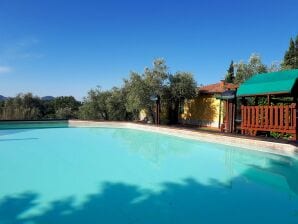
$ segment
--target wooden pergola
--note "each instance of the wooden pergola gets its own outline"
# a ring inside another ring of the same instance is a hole
[[[221,95],[216,97],[218,99],[219,99],[224,102],[223,109],[224,113],[223,122],[220,127],[222,133],[223,132],[227,132],[231,133],[235,132],[235,128],[236,108],[236,90],[225,90]],[[221,113],[222,109],[220,107],[220,111],[219,114],[221,117]]]
[[[261,74],[255,75],[240,86],[237,92],[237,97],[240,97],[242,102],[241,109],[241,133],[244,134],[255,135],[259,132],[275,132],[292,135],[292,140],[297,140],[297,134],[298,112],[297,108],[298,88],[298,70],[287,70],[278,72]],[[255,102],[254,105],[247,105],[247,98],[253,97]],[[265,104],[259,105],[260,98],[262,98]]]

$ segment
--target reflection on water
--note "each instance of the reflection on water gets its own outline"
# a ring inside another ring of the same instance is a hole
[[[245,166],[247,170],[240,175],[244,177],[251,181],[256,182],[262,183],[272,187],[278,188],[280,190],[290,190],[288,194],[293,194],[298,195],[298,183],[297,179],[298,175],[298,159],[294,157],[278,156],[279,155],[268,154],[261,156],[257,153],[250,152],[244,153],[238,150],[226,150],[226,156],[225,156],[227,168],[227,172],[231,173],[231,177],[240,167]]]
[[[127,150],[140,155],[153,163],[158,164],[162,161],[163,158],[168,156],[172,154],[177,154],[175,155],[184,154],[188,152],[184,149],[191,148],[191,144],[196,144],[183,138],[178,138],[168,135],[166,139],[164,135],[142,131],[138,131],[127,129],[124,131],[121,129],[116,129],[113,134],[113,137],[118,140],[119,140],[126,145]],[[183,148],[181,146],[184,142]]]
[[[190,140],[148,132],[125,129],[95,128],[63,128],[61,129],[41,129],[0,136],[0,223],[24,223],[113,223],[197,223],[201,222],[206,223],[258,223],[260,217],[264,223],[298,223],[298,177],[298,157],[286,157],[240,149],[233,147]],[[9,139],[30,139],[39,138],[32,141],[9,141]]]
[[[279,156],[274,154],[270,154],[237,149],[237,148],[225,146],[220,147],[224,152],[225,175],[228,177],[227,180],[226,185],[231,187],[233,178],[239,174],[251,181],[262,182],[269,185],[283,190],[290,189],[291,193],[298,195],[298,157],[293,157]],[[187,149],[191,149],[194,144],[199,144],[195,141],[169,136],[167,140],[160,134],[144,132],[141,135],[139,131],[129,130],[124,131],[120,129],[115,131],[113,136],[128,145],[128,149],[143,156],[150,161],[157,164],[160,163],[163,158],[172,154],[181,154],[190,153]],[[204,147],[209,146],[211,149],[215,144],[205,143]],[[243,172],[244,168],[248,171]],[[183,147],[181,147],[181,143],[183,143]]]

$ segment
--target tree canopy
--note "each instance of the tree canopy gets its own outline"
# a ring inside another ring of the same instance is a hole
[[[137,116],[141,110],[145,109],[148,113],[151,119],[154,121],[154,103],[151,99],[152,96],[159,96],[162,102],[163,106],[170,110],[177,111],[177,105],[184,100],[192,98],[195,96],[196,90],[197,85],[194,79],[192,74],[187,72],[178,72],[174,74],[170,74],[167,66],[165,60],[161,59],[158,59],[153,62],[153,68],[146,68],[143,74],[132,72],[129,79],[125,81],[124,89],[127,94],[126,97],[126,106],[127,110]],[[178,121],[178,112],[174,118],[166,118],[174,123]],[[169,111],[164,113],[172,114]]]
[[[148,120],[155,121],[156,106],[152,98],[157,96],[161,99],[166,117],[171,114],[168,110],[176,111],[177,109],[176,105],[183,102],[185,99],[189,99],[195,96],[196,92],[196,83],[191,73],[185,72],[178,72],[173,75],[169,73],[165,60],[161,59],[156,59],[153,63],[152,67],[146,67],[142,73],[135,72],[131,72],[128,78],[124,80],[124,85],[120,88],[115,87],[107,91],[103,91],[99,88],[94,89],[89,91],[88,95],[84,100],[82,107],[80,108],[79,117],[83,119],[122,120],[138,119],[140,111],[145,110],[148,116]],[[173,120],[178,121],[178,112]],[[168,122],[171,119],[165,118]]]
[[[285,69],[298,69],[298,34],[295,40],[295,42],[293,38],[290,39],[289,47],[287,51],[285,52],[284,59],[282,64],[282,68]]]
[[[55,98],[52,100],[43,100],[39,97],[35,96],[31,93],[24,94],[19,94],[15,97],[6,99],[0,103],[0,120],[28,120],[51,119],[66,119],[77,118],[77,114],[80,104],[74,97],[70,96],[64,96]]]
[[[229,83],[233,83],[235,78],[234,69],[234,64],[233,60],[232,60],[230,65],[227,71],[227,73],[225,77],[225,82]]]
[[[264,73],[268,72],[268,69],[266,65],[262,63],[261,57],[260,56],[256,54],[252,54],[249,59],[247,64],[242,61],[239,61],[241,62],[235,64],[236,71],[235,82],[237,84],[239,84],[243,82],[252,76],[256,74]]]

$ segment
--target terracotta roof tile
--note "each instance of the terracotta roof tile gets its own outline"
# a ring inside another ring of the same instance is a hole
[[[210,94],[221,93],[227,90],[235,90],[238,86],[234,84],[230,83],[226,83],[223,81],[220,82],[215,84],[206,85],[206,86],[199,87],[199,92],[202,93],[208,93]]]

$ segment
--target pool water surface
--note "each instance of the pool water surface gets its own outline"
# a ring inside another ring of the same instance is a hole
[[[73,224],[86,223],[144,223],[148,224],[165,223],[177,224],[194,223],[274,223],[293,224],[298,222],[298,158],[251,151],[239,148],[191,140],[150,132],[120,128],[46,128],[42,129],[18,129],[0,130],[0,224],[10,223],[39,224],[51,223],[60,224],[69,223]]]

